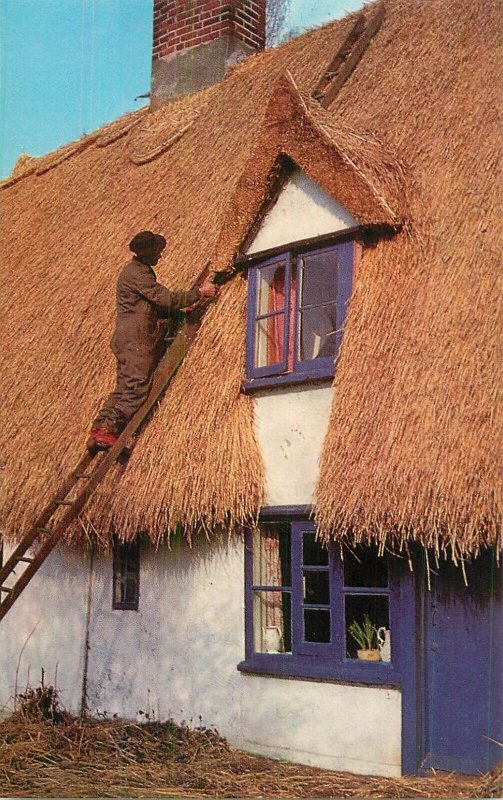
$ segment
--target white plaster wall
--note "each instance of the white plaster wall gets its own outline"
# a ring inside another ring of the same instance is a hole
[[[250,254],[278,246],[355,226],[359,223],[348,211],[303,173],[298,169],[292,175],[279,196],[277,201],[263,221],[255,239],[248,249]]]
[[[274,678],[244,675],[242,716],[244,737],[240,744],[242,748],[264,755],[329,769],[364,774],[376,774],[398,777],[401,773],[401,696],[399,690],[311,681],[279,680]]]
[[[318,471],[318,463],[329,417],[333,394],[332,386],[312,384],[264,391],[254,395],[255,403],[255,426],[264,463],[266,480],[266,506],[311,504]]]
[[[139,611],[112,611],[112,558],[102,559],[97,563],[94,583],[95,591],[90,634],[89,689],[89,710],[135,716],[139,710],[153,710],[156,714],[197,724],[200,714],[205,725],[211,724],[236,736],[239,729],[240,705],[240,676],[235,667],[244,654],[244,581],[242,543],[224,539],[211,545],[202,539],[191,550],[185,543],[169,552],[165,547],[155,553],[151,550],[141,554],[140,598]]]
[[[395,690],[249,675],[238,672],[236,666],[244,657],[244,545],[237,535],[232,540],[200,541],[191,550],[184,544],[180,548],[142,551],[140,578],[140,611],[112,611],[112,557],[97,556],[94,562],[89,636],[88,701],[89,711],[142,719],[139,711],[154,713],[157,720],[169,718],[195,725],[215,726],[234,746],[254,752],[326,768],[397,776],[400,772],[400,693]],[[73,712],[79,709],[82,681],[87,591],[89,583],[89,562],[80,551],[62,549],[52,554],[0,625],[0,697],[3,704],[13,695],[17,665],[19,687],[39,684],[41,666],[46,670],[47,683],[53,683],[56,669],[63,702]]]
[[[22,691],[28,684],[35,689],[40,683],[42,667],[45,671],[45,682],[57,686],[63,703],[71,712],[78,712],[80,705],[83,669],[87,589],[89,573],[89,562],[84,553],[62,546],[53,551],[1,622],[0,627],[0,708],[11,709],[17,681],[18,691]],[[5,561],[9,554],[7,550],[4,554]]]
[[[393,690],[244,675],[235,668],[244,657],[244,547],[238,536],[230,542],[223,540],[215,547],[202,541],[191,550],[186,546],[170,552],[147,553],[142,557],[139,612],[111,611],[112,569],[110,558],[98,561],[94,581],[95,591],[90,635],[89,686],[89,710],[135,718],[140,710],[196,725],[214,726],[235,746],[254,752],[322,767],[372,774],[400,775],[400,693]]]
[[[265,466],[266,480],[266,506],[311,504],[318,471],[318,463],[331,409],[333,390],[326,384],[305,384],[284,388],[270,388],[254,394],[256,430]],[[358,224],[357,220],[342,206],[298,169],[293,174],[265,219],[248,252],[252,253],[311,237],[344,229]]]

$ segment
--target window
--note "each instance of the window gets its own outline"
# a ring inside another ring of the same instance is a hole
[[[115,543],[113,551],[113,595],[112,608],[118,610],[138,610],[139,598],[139,543],[136,541],[129,543]]]
[[[317,539],[314,523],[296,521],[261,523],[258,529],[248,534],[246,553],[246,661],[238,666],[244,671],[317,677],[329,677],[374,683],[396,683],[399,634],[399,615],[397,611],[397,575],[400,568],[393,557],[379,557],[376,548],[359,546],[341,556],[339,547],[332,543],[326,548]],[[371,640],[368,647],[358,643],[359,628],[371,628]]]
[[[347,306],[352,290],[353,264],[357,247],[354,241],[344,241],[328,247],[303,251],[292,251],[277,255],[249,269],[249,292],[247,346],[247,375],[255,384],[259,378],[263,384],[330,376],[334,371],[334,361],[341,343]]]

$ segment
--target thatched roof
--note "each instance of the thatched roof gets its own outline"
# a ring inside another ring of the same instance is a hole
[[[324,112],[309,95],[353,24],[354,15],[247,60],[218,85],[149,113],[145,108],[47,156],[30,161],[1,187],[2,299],[4,401],[1,409],[2,523],[9,537],[23,531],[82,451],[89,422],[113,382],[113,360],[108,345],[113,323],[115,277],[127,254],[125,244],[138,229],[152,226],[168,235],[170,257],[158,266],[159,279],[174,288],[189,287],[209,257],[217,268],[227,268],[264,209],[286,155],[363,222],[385,223],[402,231],[363,254],[337,369],[333,410],[322,458],[315,510],[322,530],[332,535],[395,540],[409,538],[469,553],[495,541],[498,533],[496,458],[497,328],[496,264],[498,129],[497,3],[493,0],[387,0],[384,24],[333,105]],[[240,276],[227,285],[206,316],[196,342],[125,469],[120,468],[101,489],[86,514],[105,541],[112,522],[124,538],[146,529],[156,541],[179,521],[186,529],[253,520],[264,500],[263,466],[253,428],[253,400],[239,392],[244,373],[245,282]]]

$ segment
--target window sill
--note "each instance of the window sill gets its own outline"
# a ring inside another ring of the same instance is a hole
[[[241,672],[250,674],[265,675],[286,678],[313,679],[345,683],[350,683],[380,686],[386,685],[395,688],[400,687],[401,683],[400,676],[392,664],[380,662],[354,662],[347,660],[341,664],[337,664],[326,661],[320,664],[320,659],[316,657],[287,655],[261,654],[257,653],[237,665],[237,669]]]
[[[274,376],[246,379],[242,384],[241,391],[245,394],[250,394],[257,390],[279,386],[286,386],[317,381],[332,381],[336,370],[332,369],[328,371],[325,367],[307,372],[295,372]]]

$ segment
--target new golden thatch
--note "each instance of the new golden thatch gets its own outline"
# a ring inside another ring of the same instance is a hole
[[[411,539],[468,554],[496,541],[499,528],[496,454],[500,436],[496,415],[498,383],[497,217],[499,145],[498,106],[498,4],[491,0],[386,0],[386,19],[357,68],[327,112],[308,98],[353,24],[354,16],[304,35],[282,47],[248,59],[221,84],[150,113],[142,109],[50,155],[29,161],[4,183],[1,193],[3,379],[4,395],[1,412],[2,522],[8,537],[22,532],[82,452],[89,422],[113,380],[113,359],[107,346],[112,331],[115,275],[128,254],[125,245],[139,228],[155,228],[168,234],[169,254],[157,269],[161,280],[174,288],[189,287],[210,257],[216,268],[227,268],[264,207],[276,181],[282,154],[287,155],[361,219],[403,228],[399,234],[364,252],[337,370],[333,410],[323,452],[315,511],[323,533],[360,539]],[[263,467],[253,428],[253,400],[239,393],[244,371],[245,280],[236,277],[207,315],[196,343],[127,465],[103,486],[87,512],[106,540],[112,522],[125,538],[145,529],[157,541],[179,520],[188,529],[248,521],[257,515],[264,496]]]

